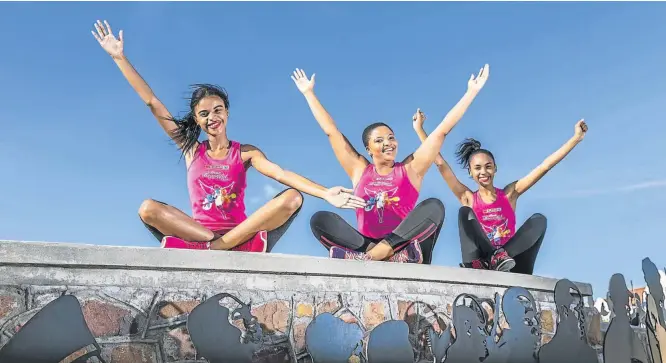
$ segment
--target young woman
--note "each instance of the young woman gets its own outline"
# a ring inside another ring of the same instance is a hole
[[[525,274],[532,274],[537,255],[546,231],[546,217],[540,214],[533,214],[517,231],[515,210],[518,198],[530,188],[565,157],[576,145],[582,141],[588,129],[584,120],[576,122],[574,135],[561,148],[544,160],[542,164],[521,179],[513,182],[501,189],[494,186],[493,181],[497,168],[493,154],[489,151],[481,148],[481,144],[473,139],[466,139],[459,147],[456,153],[459,162],[477,184],[479,189],[474,193],[458,180],[445,160],[439,154],[435,162],[444,180],[463,206],[459,212],[459,228],[461,248],[463,260],[462,267],[508,271]],[[419,109],[413,118],[415,130],[421,140],[425,141],[428,137],[422,127],[426,117]]]
[[[352,195],[352,190],[339,187],[327,189],[273,163],[257,147],[230,140],[227,135],[226,128],[229,117],[229,99],[224,90],[211,85],[197,85],[192,95],[189,113],[182,119],[175,119],[133,67],[123,53],[123,31],[116,40],[108,23],[98,21],[92,33],[106,52],[111,56],[127,80],[156,117],[159,123],[181,150],[186,162],[188,187],[193,214],[192,218],[172,206],[153,200],[145,200],[139,210],[140,217],[149,230],[162,242],[163,247],[252,251],[257,252],[269,252],[288,227],[301,208],[303,197],[299,191],[321,198],[339,208],[363,208],[363,200]],[[258,172],[292,188],[280,193],[250,216],[246,216],[244,202],[246,182],[246,171],[253,166]],[[202,129],[208,140],[199,143],[198,139]]]
[[[446,136],[462,117],[486,82],[489,74],[488,64],[476,76],[472,75],[469,80],[467,92],[420,147],[401,162],[396,161],[398,142],[391,128],[383,123],[374,123],[364,129],[362,136],[363,143],[372,163],[358,153],[347,139],[338,129],[333,119],[324,108],[314,93],[315,75],[308,79],[302,70],[297,69],[291,78],[305,97],[315,118],[328,137],[336,157],[352,182],[355,195],[366,201],[365,208],[356,210],[358,231],[352,227],[336,214],[328,212],[317,212],[311,219],[311,228],[317,239],[328,249],[331,258],[418,263],[430,264],[433,249],[444,219],[444,207],[440,200],[432,198],[424,200],[415,207],[423,177],[433,162]]]

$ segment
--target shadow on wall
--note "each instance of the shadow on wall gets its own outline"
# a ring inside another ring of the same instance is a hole
[[[589,324],[581,293],[571,281],[564,279],[557,282],[553,293],[557,312],[556,331],[551,340],[542,345],[542,315],[531,293],[523,287],[511,287],[489,299],[482,299],[470,294],[461,294],[455,299],[450,313],[452,324],[447,325],[439,316],[420,330],[419,320],[428,318],[417,314],[407,315],[408,307],[402,320],[384,321],[368,332],[330,313],[318,314],[305,329],[305,347],[312,363],[346,363],[351,361],[373,363],[436,362],[459,363],[555,363],[566,362],[589,363],[598,362],[598,353],[588,344],[586,328]],[[0,350],[0,362],[44,363],[75,362],[104,362],[101,349],[86,323],[79,301],[72,295],[63,295],[47,304],[16,332],[7,332],[7,326],[0,327],[2,333],[12,337]],[[252,314],[251,303],[245,303],[231,294],[221,293],[207,299],[191,311],[186,324],[198,359],[213,363],[230,362],[246,363],[256,361],[256,353],[262,349],[264,329]],[[643,315],[647,336],[647,347],[640,342],[630,323],[630,293],[621,274],[612,275],[609,285],[609,303],[611,319],[603,340],[603,359],[605,363],[666,363],[666,338],[663,289],[656,266],[647,258],[643,260],[644,277],[651,293],[647,294],[647,310]],[[224,306],[233,301],[239,306],[232,310]]]

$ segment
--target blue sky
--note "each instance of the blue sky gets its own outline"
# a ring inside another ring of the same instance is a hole
[[[534,273],[594,283],[595,295],[605,295],[611,273],[619,272],[642,286],[641,258],[649,255],[658,266],[666,266],[663,207],[666,203],[666,72],[666,3],[199,3],[114,2],[108,3],[4,3],[0,5],[0,33],[4,35],[0,59],[0,96],[4,101],[0,138],[0,156],[5,173],[0,179],[0,239],[148,246],[158,245],[137,218],[137,208],[146,197],[162,200],[190,213],[184,167],[177,151],[90,33],[94,20],[107,18],[115,32],[124,29],[126,54],[173,113],[185,112],[188,85],[202,81],[226,86],[231,98],[230,138],[259,146],[275,163],[328,186],[351,185],[289,75],[296,66],[317,74],[316,92],[350,140],[361,150],[360,131],[372,121],[385,121],[395,129],[403,157],[416,148],[419,142],[411,127],[411,116],[419,106],[429,117],[425,128],[430,131],[464,93],[468,77],[486,62],[491,65],[491,76],[485,88],[443,145],[442,154],[451,162],[455,145],[465,137],[475,137],[495,153],[499,167],[497,183],[503,185],[525,175],[572,135],[575,122],[584,116],[590,129],[584,142],[519,201],[517,213],[521,222],[537,211],[546,215],[550,224]],[[447,217],[434,254],[434,264],[456,266],[460,259],[456,218],[459,205],[434,168],[427,174],[420,198],[439,197],[447,207]],[[274,252],[320,256],[327,255],[309,231],[309,217],[318,210],[331,210],[325,202],[308,196],[300,214]],[[248,208],[251,213],[281,187],[253,170],[249,173]],[[353,211],[342,211],[343,217],[354,224]]]

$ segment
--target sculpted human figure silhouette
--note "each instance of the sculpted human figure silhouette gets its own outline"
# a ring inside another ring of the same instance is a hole
[[[660,281],[659,271],[655,265],[649,258],[645,258],[642,262],[644,275],[645,280],[648,286],[649,292],[647,295],[647,310],[645,322],[651,358],[653,363],[662,363],[666,362],[666,332],[664,320],[664,291]]]
[[[193,309],[188,318],[187,327],[193,344],[197,351],[198,355],[204,357],[209,363],[235,362],[239,363],[252,362],[252,356],[259,349],[263,334],[256,317],[252,316],[250,304],[246,304],[231,294],[221,293],[208,299]],[[244,333],[238,328],[229,322],[230,310],[226,307],[220,305],[220,301],[226,298],[231,298],[241,306],[234,310],[231,316],[234,320],[241,319],[246,332]]]
[[[480,304],[475,296],[467,294],[461,294],[454,300],[452,312],[453,324],[455,331],[455,339],[446,352],[445,363],[475,363],[480,362],[487,357],[485,342],[487,335],[486,327],[487,319]],[[470,298],[472,307],[464,305],[458,305],[457,303],[460,298]]]
[[[551,341],[541,347],[538,355],[540,363],[578,362],[583,363],[598,363],[597,353],[587,342],[585,330],[585,325],[582,295],[576,285],[566,279],[562,279],[557,282],[555,288],[554,298],[557,309],[557,323],[556,332]],[[577,302],[574,298],[571,293],[572,289],[578,297]],[[571,306],[576,301],[576,306],[572,311]]]
[[[614,315],[609,325],[604,338],[604,349],[603,353],[604,363],[630,363],[635,362],[648,363],[647,354],[638,338],[630,326],[629,315],[629,300],[630,294],[623,275],[619,274],[615,274],[610,278],[609,289],[609,296],[612,303],[612,308]]]
[[[483,362],[488,363],[536,363],[536,353],[540,336],[540,324],[537,318],[537,309],[535,301],[532,295],[527,289],[520,287],[510,287],[504,293],[501,303],[501,309],[508,324],[508,328],[502,329],[498,332],[500,323],[499,318],[500,304],[499,293],[495,297],[495,317],[492,328],[486,340],[488,356]]]

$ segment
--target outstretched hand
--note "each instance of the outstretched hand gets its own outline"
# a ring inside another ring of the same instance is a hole
[[[110,26],[106,20],[104,21],[104,25],[98,20],[94,25],[97,31],[90,31],[102,47],[111,57],[115,58],[119,58],[123,56],[123,32],[124,31],[120,30],[119,35],[119,40],[114,36]]]
[[[416,112],[413,116],[413,125],[415,129],[421,129],[423,126],[424,122],[426,119],[426,115],[418,108]]]
[[[485,84],[488,78],[489,74],[489,65],[486,63],[484,67],[480,69],[479,73],[476,77],[472,74],[468,82],[468,90],[477,92],[481,90]]]
[[[305,73],[302,69],[296,69],[291,77],[294,82],[301,93],[306,94],[304,93],[312,92],[315,84],[315,74],[312,74],[311,79],[308,79]]]
[[[588,127],[583,118],[576,123],[575,128],[575,132],[574,136],[576,137],[578,141],[582,141],[584,138],[588,129]]]
[[[323,198],[332,205],[338,208],[347,209],[365,208],[365,201],[361,198],[353,195],[353,190],[349,189],[339,186],[333,187],[327,190]]]

